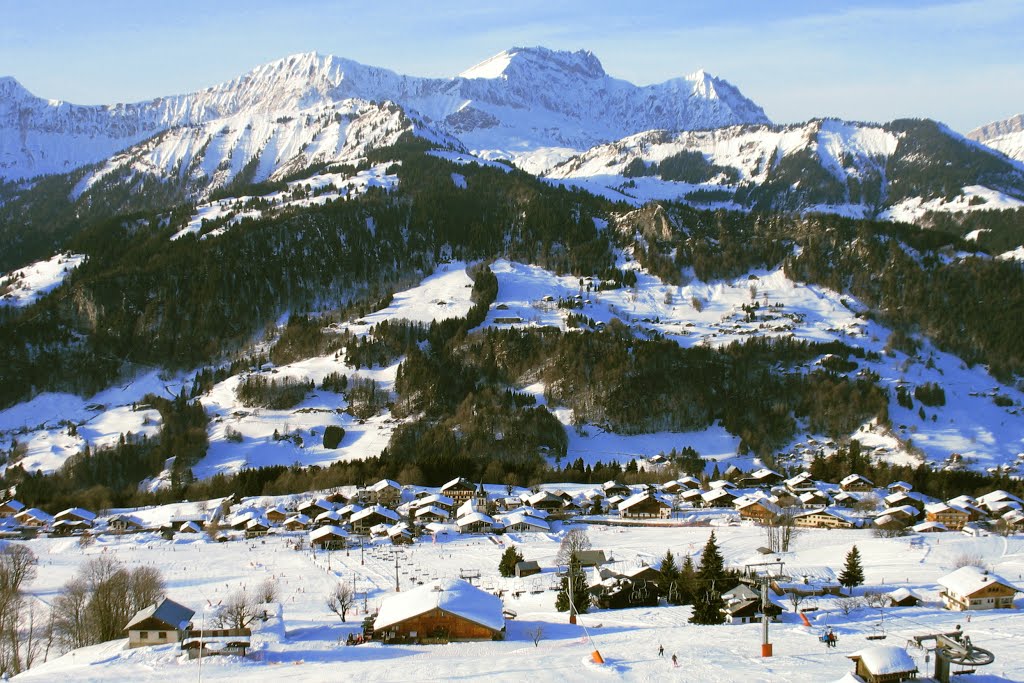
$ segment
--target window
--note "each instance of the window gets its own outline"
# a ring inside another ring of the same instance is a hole
[[[140,639],[144,640],[148,639],[149,635],[148,631],[141,631],[140,634]]]
[[[167,632],[159,632],[158,634],[158,638],[162,640],[167,638]]]

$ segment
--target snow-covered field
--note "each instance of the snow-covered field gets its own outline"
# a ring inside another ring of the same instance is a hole
[[[395,565],[389,545],[370,547],[362,560],[358,550],[311,553],[290,548],[300,534],[218,544],[199,539],[166,541],[152,534],[101,537],[85,550],[73,539],[37,539],[27,544],[40,557],[39,578],[28,588],[34,597],[48,604],[86,558],[110,554],[131,567],[145,565],[159,567],[167,580],[168,596],[196,610],[195,622],[202,618],[204,605],[214,604],[239,587],[252,587],[269,578],[277,582],[284,626],[255,632],[253,652],[248,658],[207,658],[202,663],[202,677],[209,680],[382,681],[482,679],[506,681],[559,680],[824,682],[837,680],[854,668],[845,655],[878,643],[904,647],[911,636],[963,628],[975,644],[996,653],[996,663],[959,682],[1024,681],[1024,659],[1017,653],[1024,639],[1024,620],[1015,612],[974,613],[973,619],[940,609],[937,581],[964,556],[983,557],[1000,576],[1017,583],[1024,574],[1024,539],[940,534],[881,540],[864,531],[809,530],[796,539],[795,552],[782,556],[788,567],[830,567],[838,572],[847,551],[856,543],[864,560],[867,590],[913,589],[927,601],[920,607],[886,609],[882,626],[877,609],[863,608],[844,617],[834,598],[810,598],[800,606],[820,608],[809,614],[813,627],[803,627],[787,600],[781,622],[771,626],[773,658],[760,658],[760,625],[695,626],[688,623],[690,607],[661,607],[595,611],[579,619],[594,640],[591,646],[582,627],[568,625],[565,614],[554,611],[553,562],[562,530],[550,534],[522,533],[498,537],[503,544],[517,546],[528,560],[538,560],[545,572],[526,579],[501,579],[496,572],[502,548],[487,537],[443,535],[405,549],[397,576],[404,591],[419,581],[458,577],[462,570],[479,570],[481,587],[493,591],[505,588],[505,607],[516,612],[504,641],[427,646],[383,645],[343,646],[346,636],[359,628],[365,605],[372,612],[394,591]],[[135,681],[180,681],[199,675],[198,663],[179,657],[174,645],[123,651],[124,640],[77,650],[32,669],[16,680]],[[700,552],[711,530],[708,526],[619,527],[592,525],[587,527],[594,548],[611,553],[616,570],[658,561],[668,549],[678,557]],[[735,524],[732,513],[701,513],[716,531],[727,564],[745,564],[765,541],[760,529]],[[360,598],[355,615],[344,625],[324,606],[327,591],[338,581],[353,583]],[[816,638],[828,626],[840,636],[836,649],[828,649]],[[909,650],[921,671],[932,671],[922,650]],[[602,667],[589,662],[595,647],[607,661]],[[536,648],[527,633],[539,627],[544,634]],[[681,667],[673,668],[668,658],[676,653]],[[657,657],[658,644],[665,646],[666,658]],[[885,641],[866,640],[884,631]]]
[[[685,347],[701,345],[721,346],[755,336],[786,337],[822,342],[838,340],[879,354],[877,360],[856,359],[859,367],[850,374],[870,369],[894,397],[897,386],[936,382],[945,389],[946,405],[909,410],[890,400],[891,431],[869,423],[852,435],[878,457],[902,463],[942,462],[957,452],[974,468],[1016,467],[1024,450],[1024,393],[998,383],[980,366],[971,367],[925,342],[917,356],[886,350],[890,330],[857,315],[864,308],[854,299],[817,286],[793,282],[780,269],[755,271],[735,279],[670,286],[650,275],[624,254],[619,266],[636,271],[637,286],[598,292],[574,276],[559,276],[536,266],[501,260],[491,264],[500,288],[483,326],[497,328],[554,326],[566,330],[569,313],[582,315],[599,325],[618,318],[641,336],[657,332]],[[345,412],[346,397],[317,389],[292,410],[245,409],[234,394],[241,375],[223,381],[201,398],[211,416],[210,451],[194,472],[200,477],[270,464],[319,464],[378,456],[397,424],[387,411],[361,422]],[[0,412],[0,447],[9,447],[14,439],[29,448],[23,463],[27,468],[52,471],[87,442],[94,446],[113,442],[122,433],[155,433],[160,419],[155,414],[129,410],[149,392],[175,396],[190,373],[166,381],[154,373],[87,399],[61,394],[47,394]],[[631,436],[608,433],[595,425],[575,426],[571,409],[551,404],[547,407],[567,426],[570,459],[583,458],[586,463],[615,460],[621,463],[690,445],[712,462],[736,457],[737,439],[718,425],[696,433],[661,433]],[[472,283],[462,263],[443,264],[416,286],[396,294],[388,307],[333,328],[365,336],[376,323],[397,318],[424,322],[464,316],[471,306]],[[398,366],[355,369],[332,354],[262,371],[279,379],[287,377],[320,383],[331,372],[375,380],[382,391],[392,391]],[[798,459],[807,459],[830,438],[801,433],[788,450]],[[324,426],[341,425],[347,432],[339,449],[321,447]],[[292,441],[272,439],[274,432],[303,436],[302,448]],[[557,302],[579,296],[581,308],[560,308]],[[741,308],[755,301],[760,305],[753,322]],[[543,386],[520,387],[543,400]],[[228,428],[242,435],[241,442],[228,440]],[[741,458],[735,463],[747,469],[758,463]],[[68,435],[68,422],[77,425],[79,436]]]
[[[22,268],[0,276],[0,306],[8,305],[18,307],[30,305],[63,283],[64,279],[82,263],[86,256],[78,254],[62,254],[54,255],[48,260],[36,262]]]

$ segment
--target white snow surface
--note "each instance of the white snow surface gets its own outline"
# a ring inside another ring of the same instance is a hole
[[[760,658],[761,625],[696,626],[688,622],[692,608],[668,606],[590,611],[574,626],[554,608],[555,556],[566,527],[556,523],[552,533],[514,533],[495,538],[439,534],[404,549],[399,568],[400,593],[396,593],[392,546],[385,540],[369,544],[361,561],[360,552],[296,552],[291,545],[306,534],[275,531],[262,540],[213,543],[200,534],[165,542],[157,534],[99,535],[92,546],[82,548],[75,539],[41,538],[25,543],[40,559],[37,578],[26,587],[30,600],[50,603],[85,560],[102,556],[117,558],[129,567],[157,567],[166,579],[168,597],[197,611],[195,621],[213,618],[203,605],[216,604],[234,591],[273,579],[278,589],[278,607],[267,626],[257,619],[251,656],[203,658],[203,680],[369,681],[482,679],[498,681],[557,680],[589,682],[599,679],[631,681],[694,680],[710,683],[746,681],[809,683],[838,680],[854,669],[847,656],[876,644],[866,638],[878,632],[878,610],[859,608],[844,616],[835,597],[810,598],[800,606],[813,608],[808,629],[789,608],[769,628],[775,656]],[[1024,621],[1005,611],[976,612],[968,624],[963,614],[940,609],[938,579],[952,570],[960,556],[985,557],[1001,575],[1015,577],[1024,572],[1024,536],[974,538],[954,533],[883,539],[859,530],[807,530],[795,540],[793,551],[782,556],[786,567],[838,567],[854,543],[865,559],[865,585],[856,590],[885,592],[907,587],[925,599],[920,607],[886,609],[884,627],[889,643],[902,644],[917,634],[952,631],[959,623],[975,644],[993,652],[997,661],[974,676],[981,681],[1024,681],[1024,663],[1018,655]],[[351,633],[359,633],[365,609],[372,611],[434,583],[457,579],[462,569],[480,571],[480,587],[489,592],[504,590],[504,599],[488,598],[517,613],[505,622],[506,640],[442,645],[338,645]],[[668,549],[678,558],[699,553],[713,528],[727,566],[748,560],[764,542],[762,529],[738,522],[735,512],[693,511],[691,521],[670,520],[654,525],[627,528],[597,524],[585,526],[593,547],[614,555],[610,568],[625,573],[658,561]],[[131,681],[141,683],[190,680],[197,675],[199,662],[182,657],[174,645],[125,650],[123,639],[52,656],[15,679],[26,681]],[[515,547],[542,567],[543,573],[524,579],[498,577],[501,546]],[[325,595],[340,581],[354,586],[358,599],[345,624],[324,608]],[[828,626],[838,634],[837,648],[827,649],[817,638]],[[246,499],[241,505],[295,504],[294,498]],[[922,650],[907,650],[919,670],[931,673]],[[607,662],[602,667],[589,663],[595,648]],[[154,509],[138,513],[169,518],[173,512]],[[529,634],[539,627],[544,635],[535,647]],[[551,484],[577,493],[583,487]],[[217,500],[195,504],[211,510]],[[656,656],[659,644],[665,647],[665,657]]]
[[[85,261],[85,256],[80,254],[60,253],[47,260],[36,262],[14,271],[0,276],[0,306],[9,306],[20,307],[32,304],[54,289],[60,286],[70,273]]]

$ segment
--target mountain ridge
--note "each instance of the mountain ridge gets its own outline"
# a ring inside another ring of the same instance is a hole
[[[19,179],[50,173],[63,173],[107,158],[158,133],[175,127],[201,125],[244,112],[292,114],[310,107],[350,99],[395,102],[415,118],[450,133],[468,137],[467,146],[485,156],[525,157],[547,147],[572,147],[580,151],[597,143],[652,128],[703,128],[745,122],[768,122],[763,110],[727,82],[702,73],[699,82],[680,78],[651,86],[639,86],[608,76],[593,53],[568,53],[539,48],[514,48],[490,59],[507,61],[504,78],[420,78],[318,52],[301,53],[263,64],[234,79],[190,93],[160,97],[141,102],[106,105],[78,105],[35,97],[11,76],[2,81],[10,95],[0,98],[0,178]]]

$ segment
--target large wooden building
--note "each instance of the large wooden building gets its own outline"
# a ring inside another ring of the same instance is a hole
[[[1003,578],[978,567],[965,566],[939,579],[938,582],[943,588],[940,594],[947,609],[961,611],[971,610],[1012,609],[1014,597],[1020,590]]]
[[[503,638],[504,628],[503,605],[501,599],[459,579],[448,579],[435,583],[423,585],[406,592],[396,594],[384,600],[374,621],[373,630],[375,638],[392,643],[445,643],[453,641],[496,640]]]

